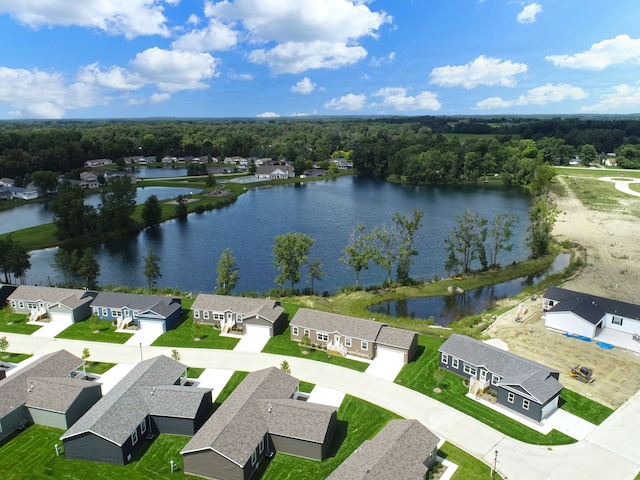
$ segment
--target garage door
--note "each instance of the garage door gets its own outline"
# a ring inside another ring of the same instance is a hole
[[[49,317],[52,322],[59,322],[71,324],[72,322],[72,318],[70,313],[54,312],[49,312]]]
[[[397,363],[404,363],[404,352],[399,350],[378,346],[376,351],[376,355],[375,359]]]
[[[139,326],[140,330],[151,331],[164,331],[164,326],[165,322],[163,321],[141,320],[139,322]]]
[[[270,337],[270,328],[269,326],[249,324],[245,324],[245,333],[248,335],[266,337]]]

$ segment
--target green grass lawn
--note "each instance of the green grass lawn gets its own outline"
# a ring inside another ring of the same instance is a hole
[[[544,435],[528,427],[465,396],[468,391],[461,378],[449,372],[445,371],[440,387],[442,392],[438,394],[433,391],[437,384],[434,374],[439,368],[438,362],[439,358],[438,349],[444,342],[444,338],[419,336],[419,345],[423,350],[417,359],[404,367],[396,379],[396,383],[403,385],[435,399],[473,417],[500,432],[513,438],[527,443],[541,445],[558,445],[574,443],[576,440],[554,429],[549,434]]]
[[[315,384],[303,381],[299,381],[299,391],[305,393],[310,393],[313,389],[315,386]]]
[[[93,322],[89,320],[73,324],[56,336],[58,338],[81,340],[110,343],[123,344],[134,334],[128,333],[116,332],[116,327],[109,322],[103,321]]]
[[[570,390],[566,388],[561,392],[560,408],[576,416],[596,425],[600,424],[614,412],[614,410]]]
[[[9,440],[0,445],[0,458],[2,458],[1,474],[2,480],[33,480],[56,479],[79,480],[106,480],[123,479],[132,480],[193,478],[182,473],[182,459],[179,452],[191,438],[185,436],[160,435],[151,442],[144,440],[147,444],[137,451],[132,462],[126,466],[113,465],[105,463],[66,459],[63,455],[56,458],[54,444],[63,445],[59,438],[65,431],[37,425],[32,425]],[[170,471],[170,460],[175,461],[179,469],[172,475]]]
[[[24,314],[13,313],[8,307],[4,309],[0,310],[0,331],[5,332],[29,335],[41,328],[41,326],[28,324],[28,316]]]
[[[1,361],[16,364],[21,362],[26,359],[31,357],[32,355],[28,354],[14,353],[8,352],[4,352],[0,358]]]
[[[227,383],[220,392],[214,400],[214,403],[218,405],[222,404],[226,399],[245,378],[249,372],[235,371]]]
[[[451,480],[487,479],[491,476],[491,467],[446,441],[438,451],[438,455],[446,460],[450,461],[459,467]],[[498,473],[494,478],[499,479],[503,478]],[[501,470],[497,467],[497,471]]]
[[[206,369],[202,368],[188,367],[187,370],[187,374],[188,378],[196,379],[199,378],[204,371]]]
[[[201,324],[198,329],[196,336],[192,327],[193,323],[190,310],[184,310],[186,316],[183,322],[176,328],[163,333],[156,341],[152,343],[152,346],[158,346],[192,348],[204,348],[228,350],[233,350],[240,339],[229,337],[220,336],[220,331],[215,329],[210,325]],[[197,342],[194,338],[201,338]]]
[[[370,365],[367,363],[336,356],[335,355],[329,356],[326,351],[309,349],[304,350],[295,342],[290,340],[290,329],[288,326],[282,334],[271,337],[261,352],[284,355],[329,363],[362,372]],[[309,352],[305,355],[303,351]]]
[[[117,364],[105,362],[98,362],[86,361],[85,367],[87,372],[95,374],[101,375]]]

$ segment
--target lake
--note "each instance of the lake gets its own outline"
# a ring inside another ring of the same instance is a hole
[[[147,228],[135,237],[103,244],[94,249],[102,270],[98,283],[135,286],[147,286],[143,272],[143,259],[151,245],[161,259],[160,266],[163,276],[157,284],[194,292],[212,292],[216,287],[217,263],[223,250],[231,247],[240,271],[240,278],[235,293],[252,291],[263,293],[275,287],[276,270],[273,264],[272,249],[275,236],[289,232],[304,232],[315,240],[309,257],[321,259],[326,278],[315,282],[315,290],[334,292],[344,286],[355,284],[355,274],[338,260],[352,232],[360,221],[365,224],[367,233],[376,225],[389,225],[395,211],[407,216],[415,208],[425,211],[422,226],[415,236],[415,246],[419,253],[411,269],[411,277],[425,281],[444,274],[444,241],[456,224],[455,215],[472,208],[489,219],[508,208],[521,218],[516,227],[513,251],[501,253],[498,261],[504,264],[525,259],[528,254],[523,241],[526,234],[527,212],[532,200],[523,191],[486,185],[475,187],[421,186],[400,185],[368,178],[346,176],[335,179],[265,188],[254,188],[239,197],[235,203],[224,208],[200,214],[192,214],[185,220],[173,220],[156,227]],[[51,267],[55,250],[33,252],[31,261],[33,266],[27,275],[28,283],[46,284],[49,279],[56,280]],[[361,285],[381,284],[387,276],[380,267],[372,265],[361,274]],[[304,273],[297,287],[304,288],[309,285]]]

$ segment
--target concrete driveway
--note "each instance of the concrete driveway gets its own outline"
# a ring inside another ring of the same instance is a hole
[[[149,346],[160,336],[165,332],[159,331],[137,330],[134,335],[125,342],[125,345],[131,345],[140,346],[141,343],[143,347],[144,346]]]
[[[102,394],[104,395],[110,390],[119,382],[121,381],[123,377],[131,371],[136,364],[131,364],[119,363],[101,375],[97,382],[102,384]]]
[[[374,359],[371,363],[369,367],[365,370],[365,374],[377,377],[388,381],[393,382],[405,364],[399,361],[395,361],[387,359]]]
[[[261,352],[265,346],[270,337],[258,335],[243,335],[238,344],[234,347],[233,351],[246,352]]]
[[[57,321],[44,323],[39,322],[34,324],[38,325],[42,325],[41,328],[31,334],[33,337],[51,338],[55,337],[67,328],[72,325],[72,322]]]
[[[207,368],[195,381],[194,387],[207,388],[212,389],[212,399],[215,400],[229,380],[233,374],[234,370],[217,369],[213,368]]]
[[[309,397],[306,401],[313,403],[327,405],[332,406],[339,408],[343,400],[345,395],[344,393],[321,385],[316,385],[312,390]]]

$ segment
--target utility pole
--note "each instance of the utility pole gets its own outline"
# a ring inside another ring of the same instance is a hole
[[[495,451],[495,455],[493,465],[493,467],[491,471],[491,476],[492,480],[495,480],[496,476],[497,460],[498,455],[498,451],[496,449]]]

